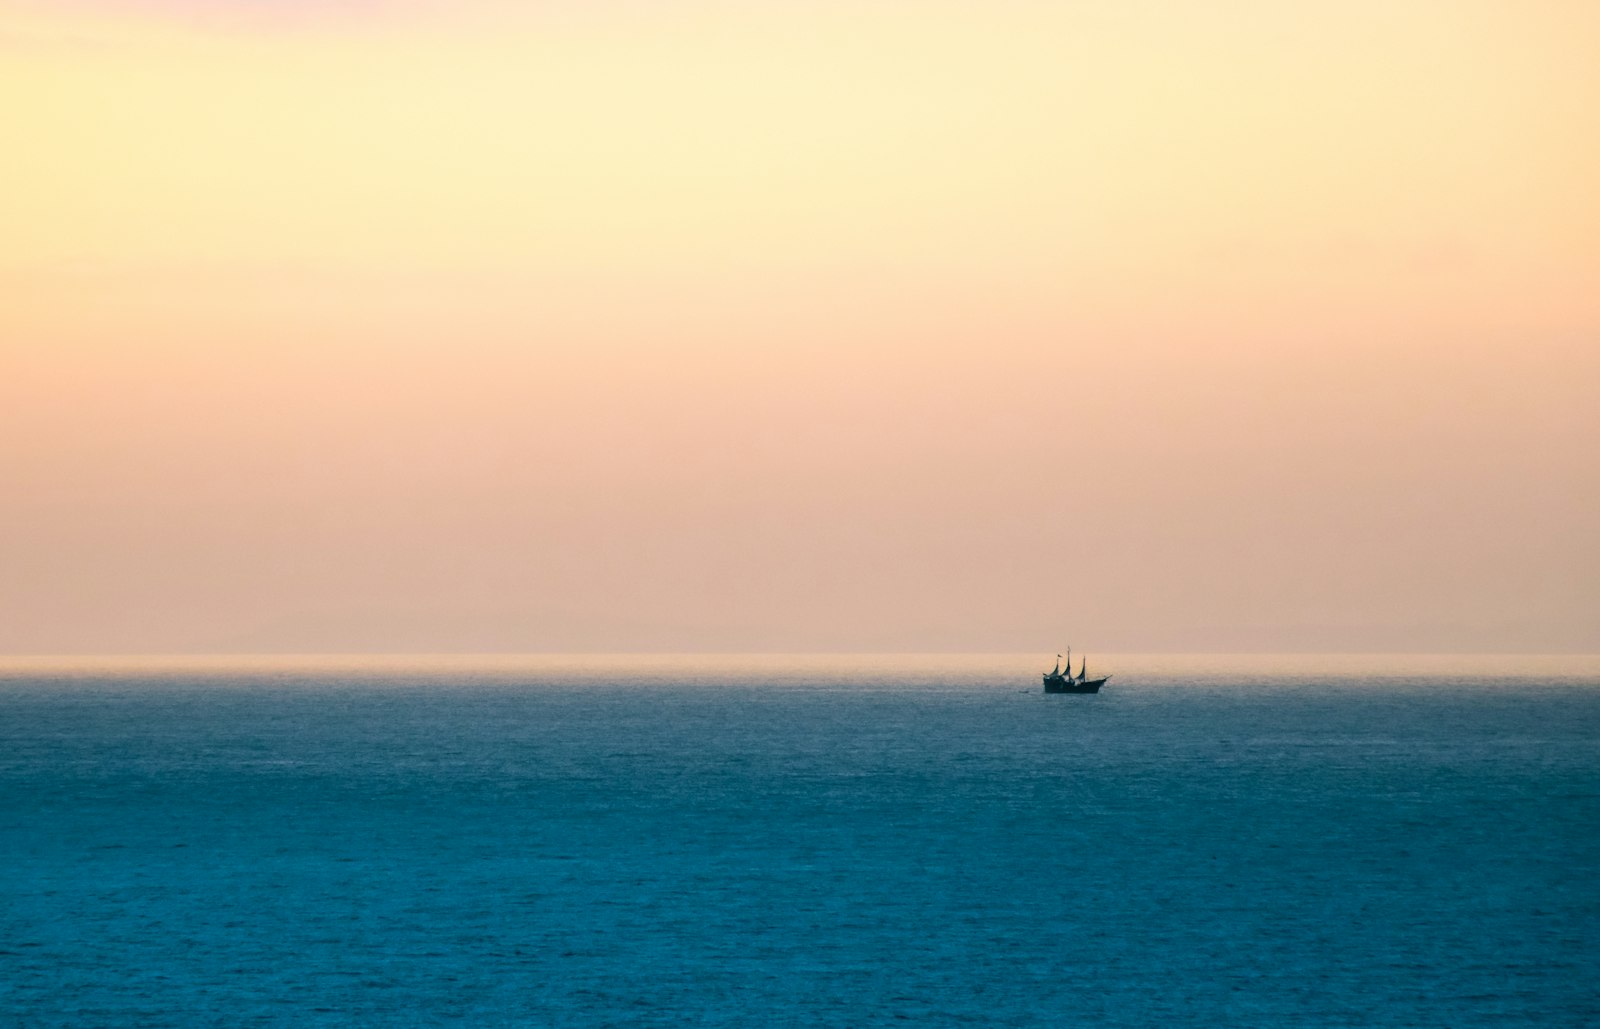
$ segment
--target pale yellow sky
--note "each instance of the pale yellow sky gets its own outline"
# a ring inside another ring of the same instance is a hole
[[[915,3],[285,4],[0,2],[0,483],[0,651],[719,649],[1109,649],[1600,650],[1600,427],[1591,396],[1600,377],[1600,6],[1583,3]]]

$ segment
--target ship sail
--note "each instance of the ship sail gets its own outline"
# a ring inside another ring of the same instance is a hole
[[[1061,654],[1057,656],[1056,667],[1043,675],[1044,692],[1051,694],[1091,694],[1098,693],[1109,677],[1105,676],[1092,680],[1088,678],[1087,657],[1079,658],[1078,668],[1074,670],[1072,649],[1068,647],[1063,665]]]

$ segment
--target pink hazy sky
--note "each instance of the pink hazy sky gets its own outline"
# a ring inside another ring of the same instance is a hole
[[[1600,7],[1581,2],[1037,3],[1022,0],[838,3],[236,3],[0,2],[0,652],[710,650],[1229,650],[1600,651],[1600,132]]]

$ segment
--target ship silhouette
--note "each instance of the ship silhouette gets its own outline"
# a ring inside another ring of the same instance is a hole
[[[1067,652],[1065,671],[1061,667],[1061,655],[1057,655],[1056,667],[1043,675],[1044,693],[1074,693],[1083,694],[1098,693],[1101,687],[1111,677],[1107,676],[1092,680],[1087,678],[1086,659],[1082,659],[1078,673],[1073,676],[1072,669],[1071,647]]]

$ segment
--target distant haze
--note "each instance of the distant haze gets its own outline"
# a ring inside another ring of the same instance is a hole
[[[428,3],[0,2],[0,653],[972,650],[1600,651],[1600,76],[1600,6],[1583,3],[979,3]]]

